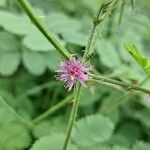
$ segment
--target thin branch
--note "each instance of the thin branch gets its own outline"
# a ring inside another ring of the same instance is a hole
[[[73,94],[72,94],[68,96],[60,102],[50,108],[42,114],[36,118],[31,121],[34,125],[35,124],[46,118],[50,115],[54,113],[58,110],[64,106],[70,101],[73,99]]]
[[[28,2],[27,0],[18,0],[18,1],[22,7],[33,23],[43,34],[48,40],[56,49],[65,59],[69,59],[71,56],[71,54],[66,50],[64,46],[60,44],[59,40],[57,40],[56,36],[51,32],[49,30],[46,25],[42,22],[38,16],[37,16],[32,7]]]
[[[100,112],[104,114],[106,114],[110,112],[112,110],[118,106],[124,101],[126,101],[124,99],[131,94],[132,94],[132,91],[128,91],[130,92],[125,93],[115,100],[114,100],[111,102],[110,102],[108,106],[103,108],[102,111],[100,108]],[[142,85],[149,80],[149,77],[147,77],[139,84],[138,85],[138,86]],[[138,93],[133,93],[133,95],[136,95]]]
[[[88,41],[84,54],[83,58],[83,62],[89,61],[88,60],[90,56],[93,52],[94,47],[95,49],[96,41],[97,40],[99,33],[98,35],[99,31],[99,25],[111,12],[114,7],[114,6],[118,0],[111,0],[109,1],[108,1],[103,4],[102,5],[99,9],[97,14],[94,20],[93,19],[93,23],[90,35]]]
[[[112,79],[101,76],[96,75],[92,74],[89,75],[93,78],[94,81],[98,82],[102,83],[100,82],[107,83],[108,83],[121,86],[122,87],[123,87],[128,90],[134,90],[139,91],[150,94],[150,90],[148,89],[143,88],[135,85],[131,85],[127,83],[120,81],[119,81]]]
[[[75,120],[78,108],[78,104],[81,90],[81,84],[78,83],[78,84],[75,91],[74,95],[74,99],[73,106],[72,108],[70,117],[68,127],[65,141],[63,146],[63,150],[67,150],[68,146],[71,136],[72,130]]]

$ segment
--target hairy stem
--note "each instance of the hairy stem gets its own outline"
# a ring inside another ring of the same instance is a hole
[[[60,102],[50,108],[42,114],[36,118],[32,120],[32,123],[35,124],[39,122],[44,119],[50,115],[54,113],[61,108],[66,105],[69,101],[73,99],[73,94],[72,94],[68,96]]]
[[[53,33],[49,31],[49,29],[47,27],[40,19],[33,10],[31,5],[29,4],[27,0],[18,0],[18,1],[31,20],[35,26],[39,29],[48,40],[56,49],[65,59],[69,59],[71,56],[71,54],[66,50],[64,46],[61,45],[59,41]]]
[[[89,61],[88,60],[89,58],[91,54],[92,54],[96,44],[96,40],[97,40],[99,33],[98,35],[99,31],[99,25],[110,13],[114,7],[114,4],[119,0],[110,0],[103,4],[102,5],[99,9],[97,14],[94,20],[93,19],[93,23],[90,35],[88,41],[84,54],[83,58],[83,62]]]
[[[77,113],[78,108],[78,104],[81,90],[81,84],[78,83],[78,84],[75,91],[74,95],[74,99],[73,106],[71,112],[71,114],[68,126],[66,137],[63,147],[63,150],[67,150],[68,146],[70,140],[73,127]]]
[[[150,90],[148,89],[143,88],[135,85],[131,85],[127,83],[120,81],[119,81],[112,79],[101,76],[96,75],[92,74],[89,75],[93,78],[94,81],[98,82],[102,83],[100,82],[104,83],[108,83],[121,86],[122,87],[123,87],[128,90],[134,90],[139,91],[150,94]]]

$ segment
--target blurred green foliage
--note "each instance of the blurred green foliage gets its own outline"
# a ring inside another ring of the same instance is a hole
[[[32,120],[59,102],[69,94],[55,78],[55,71],[61,58],[49,43],[36,28],[21,9],[16,0],[0,0],[0,150],[24,150],[28,149],[35,150],[61,150],[65,135],[66,128],[71,107],[71,102],[53,114],[33,126],[30,124]],[[118,99],[126,91],[121,88],[111,87],[104,85],[97,85],[90,83],[89,87],[83,90],[81,97],[77,123],[72,135],[72,139],[69,150],[150,150],[150,96],[139,93],[131,92],[129,96],[122,97],[122,102],[118,107],[113,107],[110,111],[106,112],[103,110],[110,108]],[[121,4],[115,8],[109,18],[105,20],[101,33],[98,40],[94,55],[92,57],[92,63],[100,73],[133,84],[138,84],[148,76],[144,72],[132,58],[124,49],[123,44],[128,43],[135,44],[150,61],[150,22],[149,18],[150,14],[150,5],[149,0],[134,0],[134,10],[130,0],[124,0],[124,10],[121,12]],[[81,58],[86,45],[93,17],[103,0],[62,0],[30,0],[43,22],[45,22],[51,31],[53,31],[70,52],[77,53]],[[148,88],[150,87],[150,79],[141,86]],[[144,59],[141,54],[137,54],[139,63],[141,63],[140,59]]]

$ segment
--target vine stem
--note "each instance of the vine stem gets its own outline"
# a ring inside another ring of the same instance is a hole
[[[108,83],[121,86],[121,87],[125,87],[124,88],[129,90],[130,89],[137,90],[135,91],[140,91],[145,93],[150,94],[150,90],[148,89],[143,88],[135,85],[131,85],[127,83],[120,81],[115,80],[113,79],[107,78],[103,76],[91,74],[90,75],[94,81],[102,83]]]
[[[34,125],[35,124],[39,122],[44,119],[58,110],[64,106],[73,99],[73,94],[70,95],[65,98],[60,102],[50,108],[42,114],[40,115],[36,118],[31,121]]]
[[[31,20],[34,25],[38,28],[47,39],[56,49],[65,59],[70,59],[72,55],[68,52],[62,44],[61,45],[59,41],[56,37],[52,32],[50,32],[46,25],[45,25],[39,17],[34,11],[32,7],[28,2],[27,0],[18,0],[18,1],[24,10]]]
[[[69,147],[68,146],[71,136],[71,134],[75,120],[77,113],[79,100],[81,89],[81,84],[78,83],[78,84],[75,90],[74,97],[73,107],[72,108],[70,117],[68,127],[65,141],[63,146],[63,150],[65,150]]]

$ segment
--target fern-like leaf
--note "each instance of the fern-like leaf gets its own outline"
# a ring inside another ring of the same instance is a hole
[[[136,46],[131,44],[125,44],[124,46],[127,51],[136,61],[146,73],[150,76],[150,63],[148,59],[149,58],[147,58],[142,54],[140,52]]]

